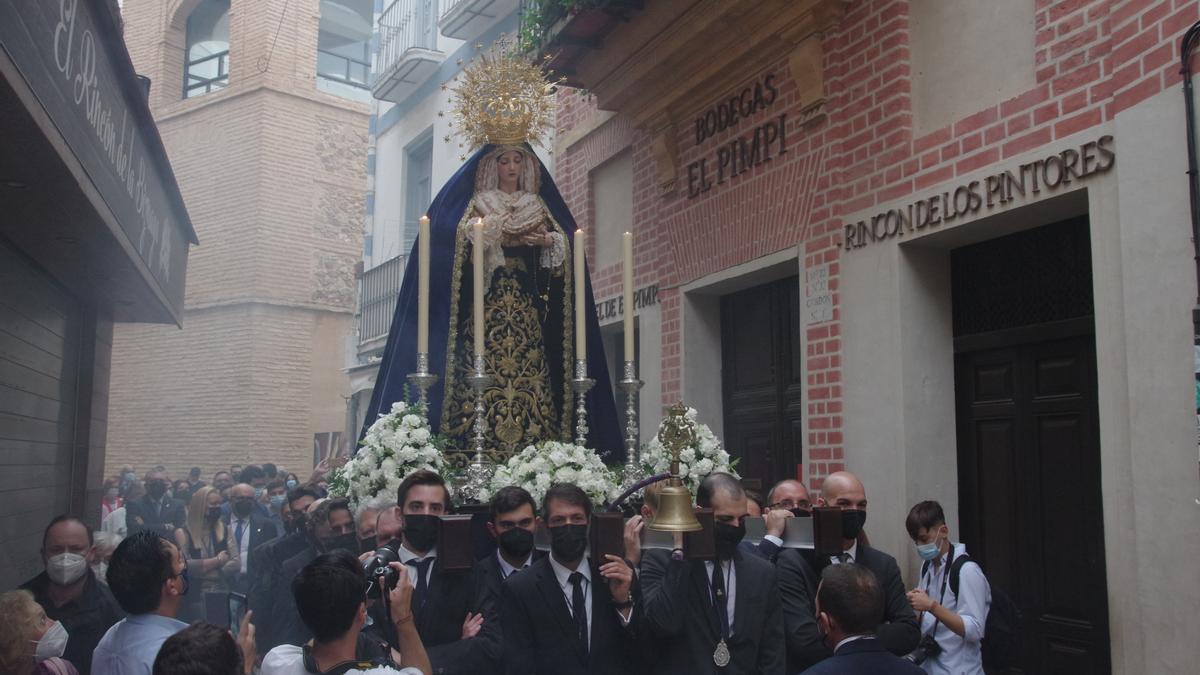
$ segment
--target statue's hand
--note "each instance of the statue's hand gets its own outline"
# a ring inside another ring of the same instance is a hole
[[[531,232],[521,236],[519,240],[523,245],[542,247],[546,247],[552,245],[553,241],[551,235],[545,230]]]

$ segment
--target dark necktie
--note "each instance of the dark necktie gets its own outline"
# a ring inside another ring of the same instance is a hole
[[[713,563],[713,570],[711,587],[713,602],[721,632],[721,639],[727,638],[730,633],[729,623],[727,589],[724,577],[724,571],[720,561],[716,559]]]
[[[569,580],[573,587],[572,594],[572,611],[576,624],[580,640],[586,653],[588,647],[588,634],[586,608],[586,602],[583,587],[584,576],[579,572],[574,572],[570,575]]]
[[[851,562],[850,558],[850,554],[848,551],[844,551],[838,555],[840,563],[845,564]]]
[[[409,560],[406,564],[415,569],[414,590],[412,602],[414,608],[422,608],[427,598],[428,592],[427,572],[435,559],[434,557],[427,557],[421,560]]]
[[[235,534],[239,554],[243,552],[242,547],[242,540],[245,529],[245,521],[242,519],[238,519],[237,522]]]

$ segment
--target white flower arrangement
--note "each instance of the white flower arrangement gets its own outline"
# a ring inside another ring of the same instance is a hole
[[[545,441],[526,447],[503,464],[497,467],[489,486],[482,493],[479,500],[487,502],[501,488],[512,485],[522,487],[532,495],[536,503],[540,504],[549,487],[555,483],[572,483],[581,488],[591,499],[594,506],[598,507],[619,494],[620,488],[611,471],[603,462],[594,450],[570,443]]]
[[[390,412],[379,417],[368,430],[355,456],[333,474],[328,487],[331,496],[347,497],[353,508],[379,497],[395,498],[399,485],[410,474],[423,468],[445,476],[447,465],[442,451],[437,447],[427,418],[415,404],[398,401],[393,404]]]
[[[694,497],[702,480],[712,472],[724,472],[739,477],[734,468],[738,462],[731,459],[719,440],[707,425],[699,422],[697,409],[688,407],[681,416],[669,414],[660,425],[658,433],[643,447],[641,457],[647,474],[651,475],[669,471],[671,463],[671,451],[661,440],[669,424],[683,424],[694,436],[694,442],[683,447],[680,452],[679,475]]]

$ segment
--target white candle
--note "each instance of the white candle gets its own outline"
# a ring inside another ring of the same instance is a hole
[[[473,277],[474,343],[474,354],[481,357],[484,353],[484,335],[485,331],[484,314],[484,300],[483,231],[484,225],[481,218],[475,218],[473,225],[474,238],[473,243],[473,263],[474,273]]]
[[[631,232],[625,232],[623,236],[623,301],[624,323],[624,361],[635,361],[634,323],[633,286],[634,273],[633,268],[633,238]]]
[[[587,350],[586,339],[585,291],[585,231],[581,228],[574,233],[574,270],[576,333],[575,340],[577,361],[586,359]]]
[[[419,221],[418,250],[419,262],[418,297],[418,322],[417,349],[418,353],[428,353],[429,306],[430,242],[430,222],[428,216],[422,216]]]

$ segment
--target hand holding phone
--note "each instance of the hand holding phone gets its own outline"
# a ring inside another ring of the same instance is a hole
[[[231,592],[228,595],[228,606],[229,626],[230,632],[236,635],[240,635],[242,622],[247,613],[248,607],[247,596],[241,593]]]

